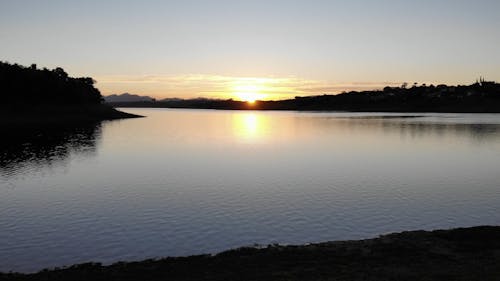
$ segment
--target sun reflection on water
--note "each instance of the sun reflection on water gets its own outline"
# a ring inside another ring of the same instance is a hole
[[[265,137],[267,129],[268,120],[264,116],[254,113],[238,113],[233,116],[233,131],[236,138],[245,142],[256,142],[263,141]]]

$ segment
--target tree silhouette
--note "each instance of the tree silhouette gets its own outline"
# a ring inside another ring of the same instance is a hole
[[[97,104],[101,103],[103,99],[98,89],[93,86],[95,82],[92,78],[88,77],[75,78],[71,77],[60,67],[50,70],[46,68],[41,69],[37,69],[37,65],[33,64],[29,67],[22,66],[5,62],[0,62],[0,85],[2,102],[6,104],[12,103],[21,104]]]

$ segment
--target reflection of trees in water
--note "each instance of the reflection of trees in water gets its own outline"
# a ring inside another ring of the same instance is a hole
[[[309,126],[336,128],[350,131],[354,130],[362,132],[381,132],[388,135],[393,134],[397,134],[403,137],[419,138],[430,137],[440,137],[453,136],[461,138],[468,138],[476,142],[490,141],[500,139],[500,124],[490,122],[488,123],[474,122],[474,120],[469,120],[470,123],[450,122],[449,123],[436,121],[421,120],[427,116],[411,115],[401,115],[403,116],[392,115],[388,116],[332,116],[317,118],[301,118],[296,120]]]
[[[398,131],[401,136],[408,136],[415,138],[429,136],[440,136],[438,137],[453,135],[459,137],[466,137],[474,140],[475,141],[481,141],[489,139],[500,138],[500,124],[472,124],[442,123],[420,122],[382,122],[381,125],[384,131]]]
[[[101,135],[101,123],[96,124],[88,124],[75,126],[21,127],[4,128],[4,138],[0,141],[1,145],[0,152],[0,176],[8,177],[17,174],[25,172],[32,172],[45,167],[51,167],[65,164],[69,160],[72,155],[89,156],[95,154],[97,143]]]

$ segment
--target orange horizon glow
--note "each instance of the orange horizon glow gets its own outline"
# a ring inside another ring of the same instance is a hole
[[[198,98],[230,99],[247,102],[252,104],[259,100],[280,100],[293,98],[297,96],[306,96],[328,94],[337,94],[344,91],[381,89],[386,86],[399,86],[402,82],[333,82],[317,80],[310,80],[293,77],[238,77],[214,75],[180,75],[176,76],[156,75],[147,75],[143,76],[108,76],[96,77],[98,87],[104,95],[128,93],[152,97],[157,99],[170,98],[181,98],[185,99]]]
[[[258,100],[264,100],[268,94],[262,93],[266,91],[270,91],[274,90],[269,86],[266,86],[265,83],[256,81],[252,82],[240,81],[235,81],[235,85],[234,85],[231,93],[230,94],[242,101],[245,101],[249,103],[254,103]]]

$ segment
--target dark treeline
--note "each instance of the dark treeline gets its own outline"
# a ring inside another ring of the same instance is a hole
[[[327,95],[311,97],[297,97],[295,101],[296,108],[303,108],[325,110],[331,109],[353,111],[397,111],[420,112],[434,111],[437,112],[500,112],[500,84],[493,82],[489,82],[481,80],[473,84],[464,86],[430,85],[428,86],[424,84],[419,86],[415,84],[411,87],[407,87],[406,83],[399,87],[386,87],[382,90],[357,92],[356,91],[344,93],[337,95]]]
[[[481,79],[475,83],[470,85],[449,86],[445,85],[419,85],[415,84],[409,88],[406,83],[399,87],[386,87],[382,90],[364,91],[354,91],[333,95],[328,94],[315,96],[296,97],[292,99],[273,101],[258,101],[254,103],[250,103],[232,100],[198,99],[183,100],[179,99],[168,99],[155,102],[133,102],[111,103],[116,106],[129,107],[158,107],[181,108],[228,109],[239,110],[243,109],[254,110],[325,110],[348,111],[412,112],[500,112],[500,84]]]
[[[34,64],[29,67],[25,67],[17,64],[11,64],[4,62],[0,62],[0,75],[1,99],[3,104],[97,104],[101,103],[103,99],[98,89],[93,86],[95,82],[91,77],[72,78],[60,67],[50,70],[46,68],[40,69]]]
[[[98,89],[93,86],[95,82],[91,77],[72,78],[62,68],[58,67],[52,70],[44,68],[39,70],[35,64],[28,67],[4,62],[0,62],[0,100],[2,107],[0,111],[0,124],[4,124],[45,123],[65,123],[84,122],[137,117],[139,116],[118,111],[103,102],[103,98]]]

